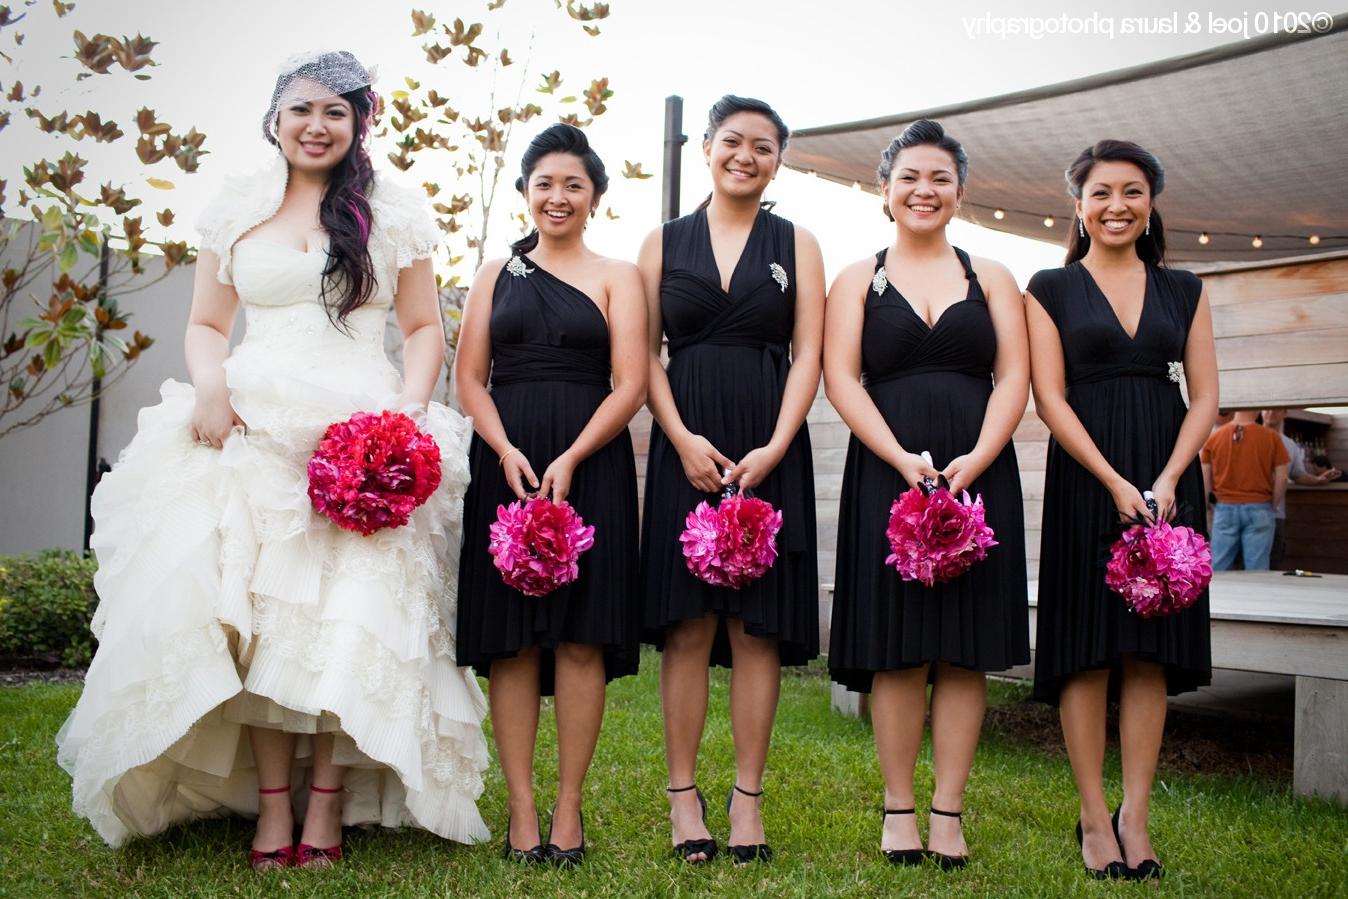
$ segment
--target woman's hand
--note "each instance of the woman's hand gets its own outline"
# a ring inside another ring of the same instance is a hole
[[[538,492],[539,482],[523,452],[517,448],[511,447],[501,458],[500,462],[504,476],[510,488],[521,501],[528,498],[530,494]]]
[[[550,496],[554,502],[559,503],[565,500],[569,492],[576,464],[568,454],[564,453],[553,461],[545,471],[538,492],[544,496]]]
[[[1141,520],[1148,522],[1154,521],[1154,517],[1147,505],[1140,491],[1130,483],[1120,478],[1109,490],[1112,499],[1115,504],[1120,520],[1129,521]]]
[[[1155,481],[1150,490],[1157,507],[1156,517],[1158,520],[1169,521],[1173,520],[1176,511],[1175,506],[1176,484],[1167,478],[1162,477]]]
[[[733,467],[734,463],[720,452],[702,435],[692,435],[675,446],[690,484],[700,491],[706,493],[720,493],[723,487],[722,478],[722,471]]]
[[[398,396],[392,409],[406,415],[412,419],[418,428],[424,429],[426,423],[428,403],[412,397],[404,393]]]
[[[947,480],[951,494],[958,496],[970,486],[986,469],[990,463],[972,453],[968,453],[957,457],[950,462],[941,473]]]
[[[942,474],[935,469],[929,461],[921,455],[905,452],[901,452],[895,461],[890,464],[901,474],[911,487],[919,487],[923,482],[924,478],[930,478],[933,482]]]
[[[245,427],[244,423],[232,406],[227,389],[217,392],[197,391],[193,415],[190,424],[190,432],[194,441],[201,445],[208,445],[219,449],[235,427]]]
[[[722,485],[737,484],[741,490],[752,489],[762,483],[781,461],[783,455],[767,447],[760,447],[751,451],[742,458],[721,481]]]

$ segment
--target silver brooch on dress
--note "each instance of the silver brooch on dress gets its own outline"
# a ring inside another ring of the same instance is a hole
[[[876,271],[871,283],[871,288],[877,296],[883,295],[889,283],[883,267]]]
[[[784,269],[780,264],[773,262],[769,267],[770,272],[773,279],[780,287],[781,291],[785,292],[789,283],[787,275]]]
[[[512,256],[506,265],[506,269],[512,276],[519,277],[526,277],[535,270],[527,267],[522,258],[518,256]]]
[[[1169,380],[1176,383],[1180,383],[1184,373],[1183,363],[1179,361],[1172,361],[1168,363],[1167,376]]]

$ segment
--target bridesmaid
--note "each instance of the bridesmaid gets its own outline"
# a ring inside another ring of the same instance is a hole
[[[914,811],[913,775],[924,726],[927,683],[933,682],[931,708],[935,787],[929,824],[930,855],[945,869],[962,867],[968,859],[959,816],[985,709],[985,673],[1029,662],[1023,506],[1012,434],[1025,410],[1029,386],[1029,357],[1021,294],[1007,268],[950,246],[945,229],[962,203],[968,160],[962,145],[931,120],[918,120],[884,150],[878,171],[885,213],[896,226],[891,246],[844,269],[831,289],[826,309],[824,369],[827,394],[852,432],[844,473],[839,518],[836,584],[828,661],[833,679],[851,690],[872,693],[871,716],[886,792],[881,852],[894,864],[920,864],[925,857]],[[931,589],[902,579],[886,562],[889,507],[898,494],[939,473],[918,454],[928,449],[954,491],[982,495],[998,544],[965,575]]]
[[[1207,594],[1183,613],[1143,620],[1103,583],[1106,552],[1125,519],[1152,519],[1141,490],[1153,492],[1159,515],[1205,532],[1202,481],[1197,456],[1217,413],[1218,382],[1209,301],[1198,277],[1164,266],[1164,229],[1154,201],[1165,185],[1162,164],[1153,154],[1127,141],[1104,140],[1082,152],[1065,173],[1077,214],[1064,267],[1036,273],[1026,291],[1034,394],[1038,413],[1052,432],[1047,463],[1038,599],[1035,697],[1059,705],[1064,737],[1081,801],[1077,836],[1087,870],[1099,878],[1158,878],[1163,874],[1148,836],[1149,800],[1162,737],[1167,697],[1209,683],[1211,669]],[[1111,820],[1102,782],[1107,696],[1118,694],[1124,801]],[[1187,387],[1188,409],[1178,388],[1182,371]]]
[[[525,197],[535,230],[512,246],[511,257],[484,264],[469,292],[455,366],[459,400],[477,429],[470,453],[472,480],[465,502],[465,546],[460,567],[458,641],[460,659],[489,679],[493,732],[509,795],[510,816],[504,854],[516,861],[580,864],[586,847],[581,811],[583,783],[596,746],[604,710],[605,682],[637,671],[639,626],[636,592],[638,519],[634,457],[627,424],[645,399],[647,368],[644,349],[646,314],[640,278],[634,265],[597,255],[584,243],[584,230],[609,182],[602,162],[578,128],[558,123],[539,134],[525,151],[517,187]],[[594,546],[581,558],[579,579],[543,597],[530,597],[505,586],[488,553],[489,530],[498,506],[534,495],[568,501],[595,531]],[[542,837],[532,788],[540,696],[556,694],[559,788],[546,841]]]
[[[805,417],[818,389],[824,291],[822,257],[814,236],[761,208],[762,193],[777,174],[789,131],[779,116],[764,102],[727,95],[712,107],[702,149],[714,183],[711,197],[696,211],[650,233],[638,258],[650,310],[650,407],[654,415],[647,475],[642,542],[645,639],[663,650],[661,677],[674,851],[690,862],[707,862],[718,852],[705,824],[706,803],[693,778],[708,704],[708,663],[732,667],[731,712],[737,776],[727,801],[730,824],[729,848],[737,863],[771,859],[760,815],[762,779],[778,697],[781,665],[803,665],[818,655],[818,588],[812,463]],[[750,489],[784,513],[776,563],[761,579],[739,590],[709,586],[687,572],[679,540],[687,515],[701,501],[712,502],[727,484]],[[660,363],[662,334],[669,339],[669,368]]]

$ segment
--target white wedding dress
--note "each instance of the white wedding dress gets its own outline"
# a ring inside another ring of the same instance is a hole
[[[339,528],[314,511],[307,495],[306,464],[326,426],[357,411],[390,408],[400,391],[400,377],[383,352],[383,336],[399,268],[429,254],[440,238],[416,194],[380,184],[370,201],[376,216],[369,245],[379,287],[371,301],[348,316],[348,335],[331,324],[318,296],[325,255],[238,236],[275,213],[286,181],[284,167],[236,182],[203,222],[203,246],[221,255],[220,281],[234,284],[246,313],[246,335],[224,365],[233,405],[245,423],[219,450],[195,444],[189,431],[195,396],[190,385],[167,380],[160,404],[141,410],[136,437],[94,493],[98,647],[79,703],[57,736],[59,762],[73,777],[74,806],[112,846],[190,819],[231,814],[256,815],[258,786],[245,724],[300,733],[291,791],[302,803],[308,781],[309,733],[336,732],[334,762],[346,766],[343,823],[409,824],[466,843],[489,835],[476,806],[488,757],[480,724],[487,708],[473,673],[455,663],[456,586],[470,422],[433,402],[425,424],[442,452],[442,485],[405,526],[364,537]]]

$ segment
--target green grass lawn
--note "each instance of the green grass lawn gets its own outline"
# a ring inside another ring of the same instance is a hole
[[[1085,877],[1071,832],[1075,819],[1074,791],[1065,755],[1025,745],[995,728],[984,736],[968,791],[964,821],[973,861],[963,872],[893,868],[878,854],[880,787],[869,726],[830,712],[827,678],[819,667],[786,678],[767,778],[766,825],[778,858],[771,864],[735,868],[724,856],[710,866],[690,867],[670,857],[655,656],[647,655],[641,675],[612,685],[604,730],[589,783],[586,816],[590,852],[581,870],[524,869],[499,860],[505,792],[498,771],[491,771],[482,809],[496,836],[488,846],[464,847],[413,830],[349,832],[346,858],[334,871],[254,874],[245,862],[251,827],[241,820],[196,823],[112,852],[70,811],[69,780],[54,762],[53,735],[78,696],[78,686],[39,684],[0,688],[0,894],[20,897],[100,895],[171,896],[721,896],[1151,896],[1348,897],[1348,810],[1326,801],[1309,801],[1268,780],[1161,773],[1153,805],[1153,838],[1169,873],[1161,886],[1093,882]],[[725,672],[716,673],[700,778],[712,806],[709,826],[723,844],[727,828],[723,799],[733,775]],[[545,715],[539,767],[540,807],[550,807],[554,772],[550,713]],[[992,701],[999,714],[1041,714],[1024,705],[1024,688],[994,684]],[[924,807],[933,787],[928,746],[918,768],[918,808]],[[1106,772],[1117,800],[1118,760],[1111,753]]]

